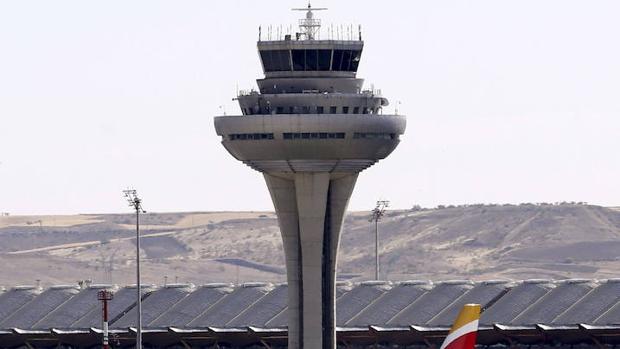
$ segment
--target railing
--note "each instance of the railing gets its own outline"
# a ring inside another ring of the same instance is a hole
[[[357,26],[357,32],[355,25],[328,25],[330,26],[315,27],[315,30],[312,34],[313,40],[325,40],[358,41],[362,41],[361,26]],[[287,26],[277,25],[269,25],[265,26],[259,26],[259,34],[258,41],[284,41],[291,40],[300,41],[307,40],[305,33],[298,32],[298,30],[291,25]]]

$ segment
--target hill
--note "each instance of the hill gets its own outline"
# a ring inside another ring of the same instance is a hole
[[[507,278],[516,279],[539,278],[602,278],[617,277],[620,264],[620,210],[590,205],[566,204],[477,205],[389,211],[380,223],[381,278],[394,280],[417,279],[474,279]],[[255,280],[285,282],[284,260],[276,216],[271,212],[190,212],[186,213],[148,213],[141,218],[144,282],[161,284],[166,276],[171,281],[202,283],[225,281],[239,282]],[[135,247],[134,217],[130,214],[90,214],[70,216],[18,216],[0,217],[0,261],[7,272],[0,274],[0,285],[32,284],[39,280],[44,284],[73,283],[77,280],[91,279],[95,282],[133,283]],[[340,277],[355,280],[370,279],[374,272],[374,232],[367,212],[350,212],[346,219],[342,236],[338,270]]]

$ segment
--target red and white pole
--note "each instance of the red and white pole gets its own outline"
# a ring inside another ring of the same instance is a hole
[[[109,343],[108,320],[108,301],[112,299],[112,293],[107,290],[103,290],[98,292],[98,299],[102,301],[102,315],[103,323],[102,321],[103,338],[102,349],[109,349]]]

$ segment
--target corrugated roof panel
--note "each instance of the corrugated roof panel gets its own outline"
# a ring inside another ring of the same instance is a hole
[[[228,294],[233,291],[232,285],[226,284],[210,284],[199,287],[151,323],[150,326],[155,327],[183,327],[201,314],[211,306]]]
[[[110,325],[127,313],[131,308],[135,306],[136,296],[136,287],[124,287],[113,293],[113,298],[108,305],[108,312]],[[94,308],[83,317],[74,323],[70,328],[79,329],[90,328],[92,327],[101,328],[102,324],[102,314],[100,308]],[[151,286],[143,286],[142,289],[143,299],[147,297],[152,288]]]
[[[10,328],[31,329],[33,325],[46,315],[75,295],[80,292],[77,286],[56,286],[47,289],[18,311],[0,323],[0,328]]]
[[[226,326],[229,327],[242,327],[251,326],[264,327],[266,323],[285,309],[287,305],[287,294],[288,290],[287,285],[280,285],[259,300],[229,322]]]
[[[188,327],[224,327],[231,320],[242,312],[248,307],[260,299],[272,289],[271,284],[262,284],[256,283],[254,284],[245,284],[236,288],[233,292],[224,297],[218,302],[211,307],[204,313],[186,325]]]
[[[577,302],[595,287],[595,284],[589,280],[566,280],[568,281],[559,282],[557,287],[554,288],[529,307],[521,314],[511,321],[510,325],[522,325],[545,324],[551,323],[556,317],[565,311],[571,306]]]
[[[41,293],[40,289],[33,287],[16,287],[8,290],[0,295],[0,320],[5,319],[10,316],[16,311],[26,304],[34,299],[35,297]]]
[[[615,306],[612,307],[602,315],[594,321],[593,320],[593,324],[598,325],[620,324],[620,301],[618,301]]]
[[[33,328],[58,328],[63,329],[68,328],[75,322],[87,314],[92,310],[96,308],[100,308],[97,293],[105,288],[94,287],[92,288],[86,288],[53,311],[44,317],[33,326]]]
[[[590,323],[601,316],[620,300],[620,279],[610,279],[596,287],[585,296],[582,299],[553,320],[552,324],[568,325],[584,323]]]
[[[490,325],[497,323],[504,324],[508,324],[531,305],[550,291],[554,286],[550,280],[527,280],[513,288],[482,313],[480,321],[481,324]]]
[[[386,325],[395,326],[421,325],[425,324],[458,298],[473,287],[473,283],[468,281],[448,281],[439,283],[431,290],[420,297],[408,307],[404,309],[393,318]]]
[[[392,287],[389,282],[379,281],[373,281],[371,282],[365,282],[360,284],[339,298],[336,302],[336,318],[338,326],[342,326],[348,321],[358,314]]]
[[[439,314],[429,321],[426,325],[433,326],[451,326],[464,305],[473,303],[481,305],[483,309],[489,306],[491,302],[495,301],[504,294],[508,290],[510,283],[509,281],[490,281],[478,283],[470,290],[451,304]]]
[[[184,284],[173,284],[161,288],[155,291],[142,301],[142,323],[144,327],[149,327],[150,323],[185,297],[192,291],[194,285]],[[134,326],[136,325],[137,313],[137,307],[134,307],[123,316],[112,324],[114,328],[124,328]]]
[[[345,324],[352,327],[374,325],[383,326],[389,320],[406,307],[415,301],[419,297],[431,289],[432,285],[428,282],[414,282],[403,282],[396,285],[381,296],[357,315]]]

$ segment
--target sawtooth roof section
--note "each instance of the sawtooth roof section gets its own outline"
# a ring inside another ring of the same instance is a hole
[[[513,288],[482,313],[480,323],[485,325],[500,324],[511,324],[511,322],[531,305],[537,301],[555,287],[552,281],[539,279],[525,281]]]
[[[491,305],[496,301],[510,289],[511,282],[507,281],[485,281],[477,283],[477,284],[427,323],[427,325],[434,327],[446,326],[450,327],[458,315],[464,305],[473,303],[481,305],[482,309],[485,309]]]
[[[391,288],[391,283],[384,281],[368,281],[360,284],[339,298],[336,303],[336,318],[338,326],[342,326],[352,318],[358,314],[387,291]]]
[[[9,317],[3,320],[0,324],[0,328],[4,329],[8,328],[31,329],[35,323],[64,303],[79,292],[78,286],[55,286],[47,289],[19,310]]]
[[[342,284],[338,286],[341,295],[337,301],[339,326],[348,328],[374,326],[387,328],[416,326],[437,327],[449,327],[464,303],[480,303],[483,307],[481,325],[529,326],[535,331],[535,325],[576,328],[578,324],[608,327],[620,325],[620,279],[600,280],[565,280],[561,281],[531,280],[515,283],[504,281],[491,281],[475,283],[467,281],[456,281],[433,284],[429,282],[366,282],[354,285]],[[286,327],[288,319],[286,310],[287,286],[264,283],[247,283],[242,285],[216,284],[206,285],[196,288],[192,285],[176,284],[154,289],[152,285],[142,288],[144,325],[145,329],[160,329],[169,327],[190,328],[245,328],[249,326],[268,329]],[[0,330],[11,333],[12,329],[46,331],[50,329],[71,330],[101,327],[101,308],[97,296],[97,291],[108,286],[101,285],[81,289],[76,286],[55,286],[42,291],[33,287],[14,287],[0,294]],[[109,307],[111,328],[124,329],[135,326],[135,286],[116,289]]]
[[[144,327],[149,327],[150,323],[156,319],[162,314],[188,295],[193,290],[194,286],[190,284],[170,284],[154,291],[142,301],[142,323]],[[136,326],[137,312],[137,308],[135,306],[119,319],[112,324],[112,328],[126,328]]]
[[[473,288],[474,282],[458,280],[456,281],[448,281],[437,283],[433,289],[421,296],[410,305],[397,314],[396,316],[387,322],[387,326],[404,326],[425,324],[464,294]]]
[[[153,327],[183,327],[196,318],[228,294],[233,291],[233,285],[229,284],[207,284],[197,288],[186,297],[176,304],[170,309],[164,313],[149,325]]]
[[[0,322],[4,319],[8,318],[22,307],[27,304],[40,294],[42,289],[30,286],[21,286],[9,289],[0,295]]]
[[[274,288],[274,289],[227,323],[227,327],[245,327],[249,326],[264,327],[268,321],[275,317],[287,307],[287,295],[288,289],[287,285],[281,285]]]
[[[593,322],[593,324],[598,325],[606,325],[613,324],[620,325],[620,301],[618,301],[615,306],[611,307],[608,311],[605,312]]]
[[[591,323],[608,311],[620,300],[620,279],[610,279],[605,282],[603,282],[597,287],[592,290],[578,302],[569,308],[555,319],[551,324],[564,325],[571,325],[583,323],[587,324]]]
[[[227,295],[208,309],[200,316],[188,323],[187,327],[193,328],[220,327],[225,327],[227,323],[253,304],[263,297],[273,289],[272,285],[267,283],[246,283],[236,288],[232,293]]]
[[[518,316],[511,321],[511,325],[546,324],[550,323],[563,312],[581,299],[597,285],[590,280],[566,280],[557,282],[557,286],[534,303]]]
[[[53,311],[43,317],[42,319],[32,326],[32,328],[43,329],[56,328],[65,329],[70,328],[72,324],[88,314],[93,309],[101,309],[98,303],[97,293],[102,290],[111,288],[111,286],[91,286],[82,290],[76,295],[72,297]]]
[[[378,325],[383,326],[398,313],[432,288],[432,284],[427,281],[410,281],[408,282],[401,282],[395,285],[389,290],[383,294],[372,303],[348,321],[345,325],[351,327],[360,327],[372,325]]]
[[[108,304],[109,323],[112,324],[128,312],[131,308],[135,306],[136,294],[136,287],[129,286],[113,291],[113,299]],[[71,325],[71,329],[85,329],[93,327],[100,328],[102,324],[102,320],[101,307],[95,307],[89,311],[86,315]],[[141,291],[143,300],[148,296],[153,289],[153,286],[149,285],[143,286]],[[94,301],[99,302],[96,297]]]

